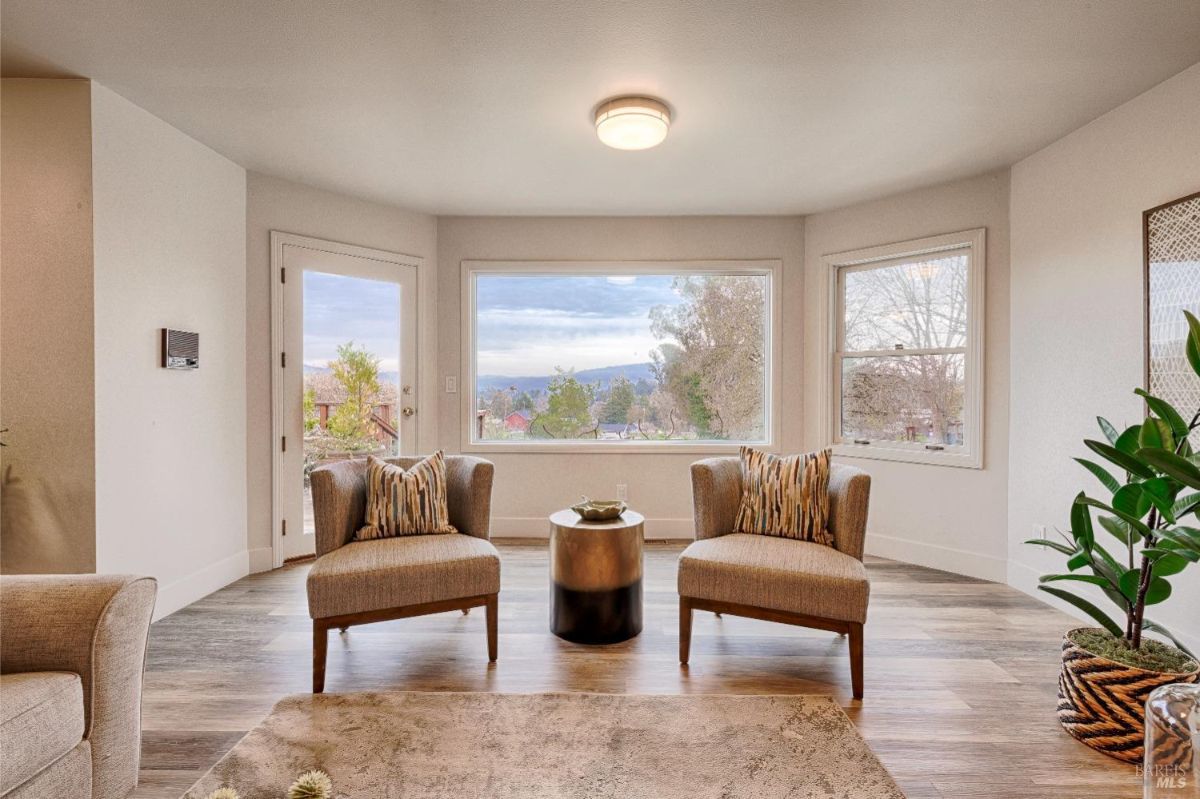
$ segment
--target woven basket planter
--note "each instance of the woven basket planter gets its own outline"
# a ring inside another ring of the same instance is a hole
[[[1144,740],[1144,711],[1146,698],[1157,687],[1173,683],[1197,683],[1200,668],[1187,673],[1166,673],[1150,671],[1126,665],[1092,653],[1074,643],[1070,637],[1078,630],[1072,630],[1064,636],[1057,711],[1059,721],[1068,733],[1090,747],[1125,762],[1139,763],[1143,760]]]

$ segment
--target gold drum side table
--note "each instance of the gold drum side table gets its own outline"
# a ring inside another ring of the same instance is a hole
[[[622,516],[612,521],[591,522],[582,520],[574,511],[567,508],[550,516],[550,564],[551,574],[550,625],[552,633],[572,642],[590,644],[616,643],[634,637],[642,631],[642,591],[644,518],[633,510],[626,510]]]

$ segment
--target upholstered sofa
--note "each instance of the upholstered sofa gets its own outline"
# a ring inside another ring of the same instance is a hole
[[[137,785],[141,742],[141,692],[148,634],[157,588],[154,578],[101,575],[42,575],[0,577],[0,795],[5,799],[112,799],[125,796]]]
[[[311,473],[317,559],[307,578],[308,603],[313,625],[313,693],[324,692],[328,630],[447,611],[486,607],[488,661],[497,660],[497,605],[500,582],[500,554],[489,541],[491,492],[495,467],[491,462],[470,456],[452,455],[445,457],[449,520],[458,532],[452,534],[414,535],[358,541],[353,536],[363,526],[367,501],[366,460],[346,460],[319,467]],[[386,461],[409,470],[421,458],[400,456]]]

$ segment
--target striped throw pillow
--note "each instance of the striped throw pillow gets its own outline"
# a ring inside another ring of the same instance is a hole
[[[834,545],[833,535],[828,529],[829,506],[828,491],[831,452],[828,448],[818,452],[789,456],[780,456],[742,446],[740,455],[743,486],[742,496],[733,532],[778,536],[829,545]]]
[[[367,505],[365,523],[355,536],[358,541],[399,536],[452,533],[458,532],[449,522],[445,461],[443,451],[437,451],[407,469],[386,462],[372,456],[368,456],[367,481]]]

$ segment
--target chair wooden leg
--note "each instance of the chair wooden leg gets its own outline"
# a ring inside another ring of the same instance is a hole
[[[319,621],[313,619],[313,694],[324,693],[326,659],[328,638],[328,628]]]
[[[692,608],[689,600],[681,596],[679,602],[680,611],[679,620],[679,660],[682,665],[687,665],[689,660],[692,622]]]
[[[863,624],[851,623],[849,631],[849,650],[851,665],[853,696],[860,701],[863,697],[863,662],[864,658],[863,639]]]
[[[493,594],[488,596],[486,607],[486,613],[488,648],[488,652],[489,662],[496,662],[498,653],[498,594]]]

